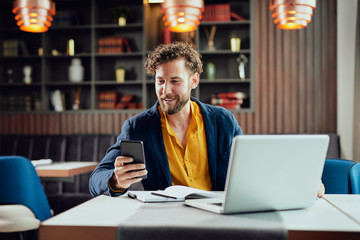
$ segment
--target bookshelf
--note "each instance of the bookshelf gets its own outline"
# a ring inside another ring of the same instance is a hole
[[[16,25],[12,11],[12,0],[5,0],[0,2],[0,40],[1,44],[0,67],[0,113],[24,112],[39,113],[50,113],[55,111],[53,95],[59,89],[61,97],[56,100],[63,105],[63,112],[101,112],[124,111],[139,112],[152,106],[156,100],[153,81],[146,73],[143,66],[147,53],[162,41],[162,31],[163,27],[159,4],[143,4],[142,0],[109,1],[93,0],[56,0],[57,14],[52,25],[46,33],[38,34],[21,32]],[[207,80],[204,72],[201,76],[200,84],[192,95],[207,103],[211,103],[211,95],[219,92],[243,92],[249,97],[244,100],[242,108],[232,111],[253,111],[254,107],[253,72],[254,63],[253,4],[251,0],[244,0],[238,1],[232,0],[225,2],[230,4],[231,9],[246,19],[241,21],[217,21],[210,20],[201,23],[197,31],[192,35],[193,40],[202,56],[204,64],[204,70],[208,62],[214,62],[216,69],[215,80]],[[74,58],[79,58],[84,69],[83,82],[69,82],[69,66]],[[112,9],[121,6],[125,6],[129,9],[126,25],[120,27],[113,16]],[[109,101],[106,94],[116,92],[118,101],[123,97],[128,100],[131,94],[131,107],[122,108],[123,104],[115,104],[113,109],[103,102],[114,101],[114,95]],[[238,74],[238,64],[237,59],[241,53],[247,57],[248,61],[245,67],[246,78],[240,81]],[[209,29],[213,26],[217,26],[214,41],[215,50],[209,51],[205,29]],[[230,36],[234,35],[241,36],[241,52],[231,52],[229,43]],[[32,83],[28,85],[23,82],[23,67],[29,64],[32,68]],[[116,68],[121,66],[125,71],[125,82],[116,82]],[[5,53],[4,44],[17,44],[15,53]],[[74,41],[75,54],[69,54],[68,47],[70,38]],[[220,4],[225,1],[206,0],[204,4]],[[77,99],[79,103],[78,110],[74,110],[74,104]],[[104,50],[110,48],[114,50]]]
[[[247,96],[242,102],[240,110],[229,105],[229,107],[225,106],[233,111],[253,111],[254,107],[254,43],[254,21],[253,17],[254,5],[253,1],[217,1],[205,1],[204,21],[202,21],[196,33],[196,45],[202,56],[204,67],[204,72],[200,77],[201,81],[197,91],[197,96],[202,102],[210,103],[213,95],[229,92],[239,92],[243,93]],[[208,79],[206,75],[206,66],[212,62],[215,66],[215,80]],[[239,75],[239,60],[240,55],[245,56],[247,61],[244,65],[245,75],[242,80]],[[231,51],[231,42],[232,37],[241,39],[240,44],[240,51]],[[216,28],[213,40],[213,48],[209,48],[208,39],[212,28]],[[236,19],[230,15],[234,14],[241,19]],[[210,16],[206,12],[210,8]]]

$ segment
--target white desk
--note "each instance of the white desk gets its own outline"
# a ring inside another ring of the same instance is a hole
[[[341,195],[339,194],[328,194],[330,195],[326,195],[326,200],[327,200],[337,208],[341,210],[345,215],[347,215],[356,222],[360,227],[360,195],[358,194]]]
[[[39,177],[69,177],[84,173],[93,171],[97,165],[99,163],[95,162],[58,162],[50,164],[37,166],[35,169]]]
[[[149,205],[140,202],[126,197],[117,197],[99,196],[76,207],[43,222],[40,227],[39,236],[39,240],[76,239],[100,239],[104,240],[109,239],[116,240],[116,235],[117,227],[125,223],[133,216],[141,211]],[[315,202],[313,207],[307,209],[290,211],[280,211],[278,212],[282,219],[288,234],[288,239],[296,240],[299,239],[356,239],[360,239],[360,226],[352,219],[324,199],[320,199]],[[167,209],[170,211],[175,207],[181,207],[181,203],[167,203],[163,204],[151,203],[147,203],[160,209]],[[345,205],[347,200],[352,201],[352,199],[341,195],[336,200]],[[210,218],[217,218],[219,215],[213,214]],[[202,210],[195,209],[200,215]],[[169,221],[171,225],[171,219]]]

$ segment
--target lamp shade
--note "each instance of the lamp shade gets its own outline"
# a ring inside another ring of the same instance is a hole
[[[13,3],[13,10],[12,10],[15,15],[15,19],[18,25],[22,31],[39,33],[42,32],[46,32],[51,25],[53,18],[52,16],[56,13],[55,7],[55,3],[50,0],[15,0]]]
[[[270,0],[270,9],[272,13],[273,20],[277,27],[281,29],[301,29],[306,27],[309,22],[310,24],[313,11],[316,6],[316,0]]]
[[[161,5],[161,11],[163,15],[164,25],[169,28],[170,31],[175,32],[188,32],[195,31],[200,23],[202,17],[202,13],[204,10],[204,4],[203,0],[165,0]]]

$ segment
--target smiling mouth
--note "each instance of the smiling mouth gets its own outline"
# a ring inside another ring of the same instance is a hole
[[[174,98],[172,99],[163,99],[163,103],[167,105],[170,104],[171,104],[177,99]]]
[[[171,102],[177,99],[179,99],[175,96],[164,96],[166,97],[162,97],[161,100],[164,102]]]

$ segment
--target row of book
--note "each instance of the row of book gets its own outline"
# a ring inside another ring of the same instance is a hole
[[[9,96],[0,96],[0,111],[31,111],[35,110],[35,96],[29,95],[11,95]]]
[[[205,5],[205,8],[202,17],[202,21],[230,21],[230,12],[231,12],[230,8],[230,4],[226,3],[228,4],[217,4]]]
[[[24,40],[3,40],[2,45],[3,52],[3,56],[19,56],[24,55],[22,56],[27,56],[29,55],[29,51],[26,44]]]
[[[211,104],[216,106],[220,106],[225,108],[228,109],[241,109],[241,105],[242,105],[245,98],[247,98],[247,96],[245,93],[241,92],[220,92],[222,93],[212,94],[211,97]]]
[[[232,11],[231,10],[230,4],[226,3],[224,4],[213,4],[205,5],[205,7],[204,11],[202,15],[202,21],[229,21],[232,19],[240,21],[242,20],[246,20],[246,19]]]
[[[102,36],[104,37],[99,37],[98,42],[98,53],[115,53],[132,52],[132,49],[127,38],[122,36]]]
[[[78,25],[80,24],[79,15],[77,12],[67,10],[63,10],[61,11],[57,11],[53,18],[53,20],[52,25],[55,27],[67,27],[71,26]]]
[[[130,94],[122,94],[116,91],[112,90],[103,90],[105,91],[100,91],[98,94],[98,108],[101,109],[142,109],[143,107],[142,103],[138,100],[140,99],[134,95]]]

